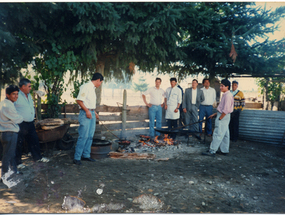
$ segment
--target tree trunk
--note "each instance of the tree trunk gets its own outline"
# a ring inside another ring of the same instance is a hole
[[[101,73],[104,77],[104,70],[105,64],[105,60],[99,60],[99,58],[96,64],[96,72]],[[96,88],[96,91],[95,89],[97,99],[96,100],[96,106],[100,105],[101,104],[101,100],[102,90],[103,82],[100,87]]]

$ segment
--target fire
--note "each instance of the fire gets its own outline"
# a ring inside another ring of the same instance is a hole
[[[172,138],[168,137],[168,134],[164,134],[164,136],[163,140],[159,140],[159,136],[156,136],[154,140],[155,143],[160,143],[164,141],[166,144],[170,145],[174,145],[174,140]]]

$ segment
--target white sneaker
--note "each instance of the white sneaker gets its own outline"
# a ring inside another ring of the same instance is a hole
[[[17,167],[17,169],[22,169],[26,167],[24,164],[19,164]]]
[[[51,160],[45,157],[41,157],[43,158],[37,161],[38,162],[42,162],[46,163],[50,161]]]

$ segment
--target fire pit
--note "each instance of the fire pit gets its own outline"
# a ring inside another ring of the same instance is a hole
[[[112,143],[106,140],[97,139],[93,139],[93,143],[91,147],[91,158],[96,159],[100,159],[109,157],[109,152],[111,151]]]

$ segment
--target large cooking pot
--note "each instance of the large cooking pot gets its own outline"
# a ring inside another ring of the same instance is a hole
[[[91,147],[91,158],[96,159],[100,159],[109,157],[109,155],[108,155],[112,148],[112,143],[106,140],[97,139],[93,139],[93,143]]]

